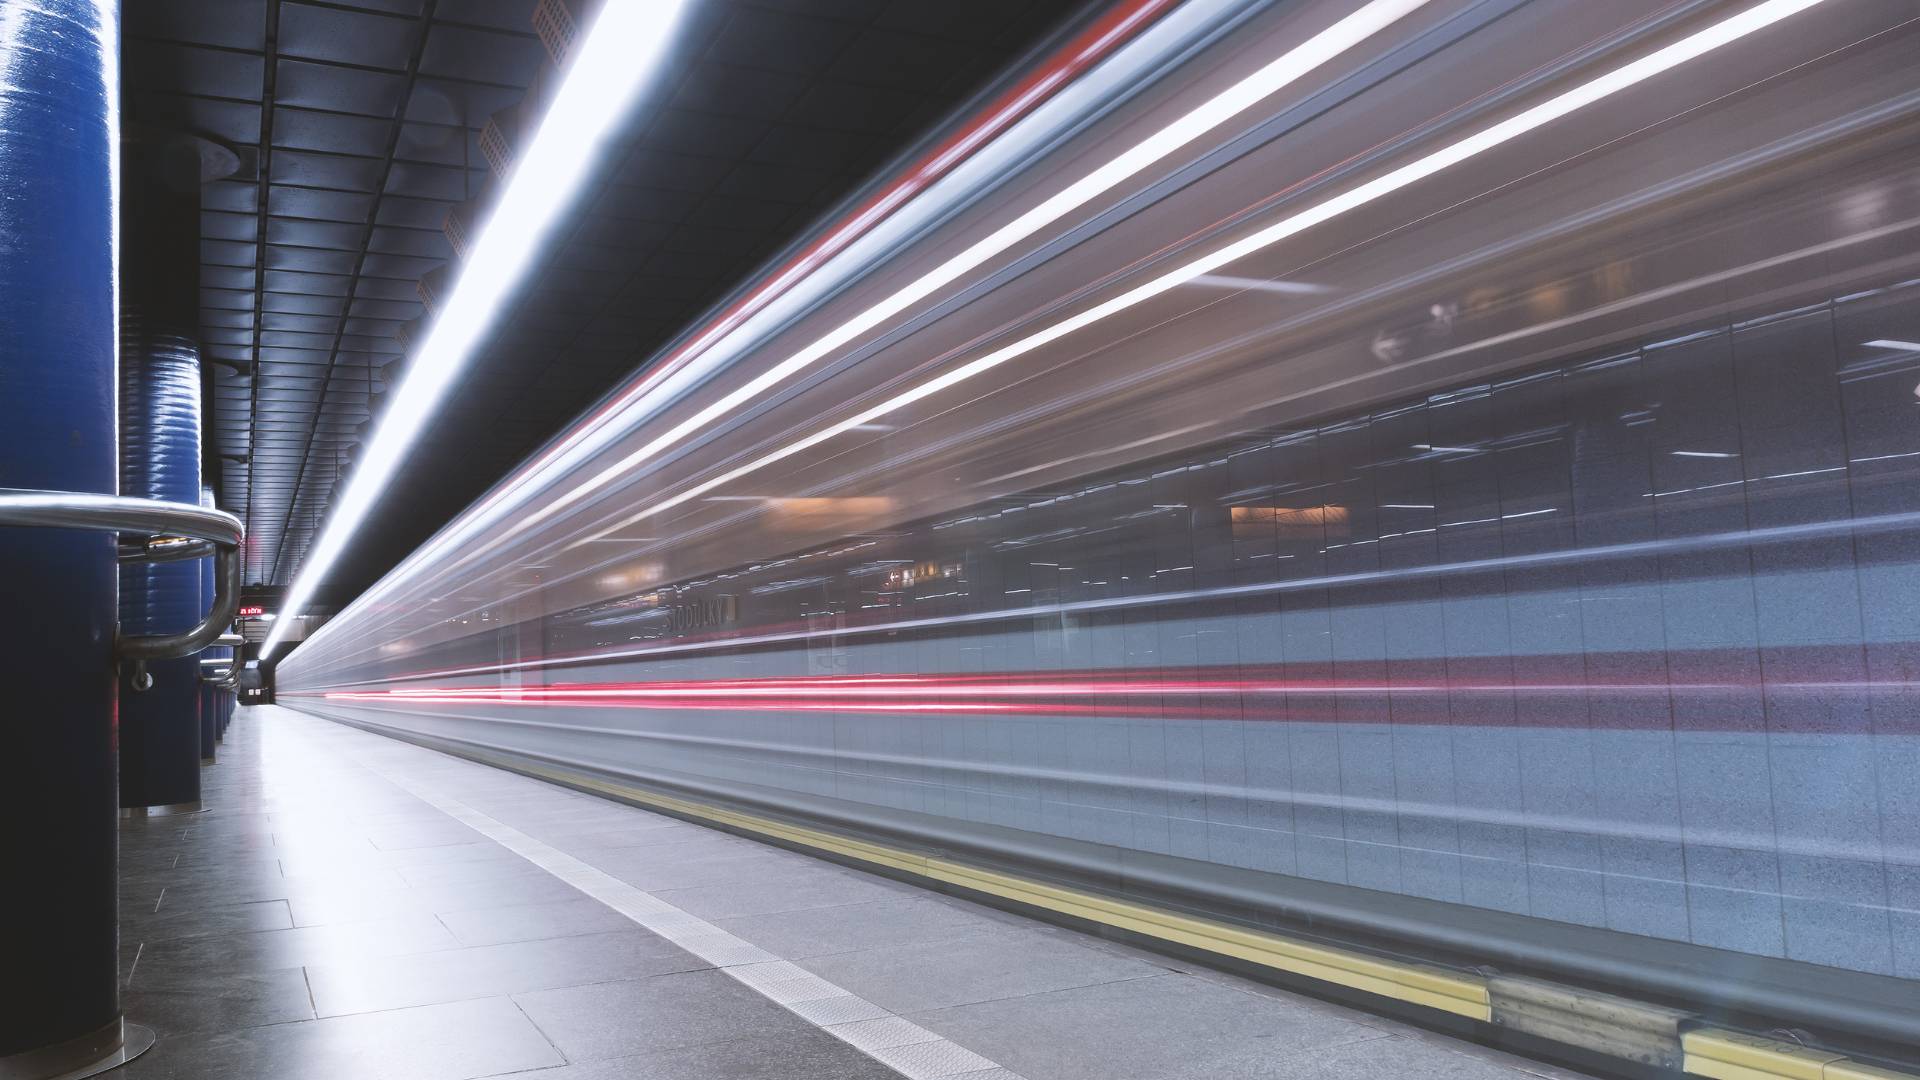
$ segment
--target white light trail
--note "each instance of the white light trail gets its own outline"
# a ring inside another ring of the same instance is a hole
[[[1279,294],[1313,296],[1329,294],[1335,291],[1332,287],[1312,283],[1214,274],[1207,274],[1194,278],[1191,284],[1236,290],[1267,292]]]
[[[261,657],[270,657],[358,528],[493,323],[499,309],[526,272],[554,224],[570,210],[575,196],[598,162],[604,142],[626,117],[641,90],[650,82],[672,36],[685,0],[612,0],[602,8],[534,136],[518,156],[503,193],[383,419],[292,586],[278,621],[261,648]]]
[[[828,358],[840,349],[1013,247],[1260,103],[1425,4],[1430,0],[1373,0],[1175,120],[1018,217],[672,427],[607,468],[573,486],[553,502],[518,519],[482,547],[462,552],[462,560],[476,558],[629,474],[635,468],[737,410],[753,398]],[[434,553],[455,551],[492,518],[480,517],[430,542],[415,566],[428,564]],[[629,407],[630,414],[643,419],[652,404],[644,399]],[[392,582],[381,582],[369,595],[392,588]]]
[[[1382,175],[1292,214],[1089,308],[952,369],[877,404],[648,507],[587,538],[593,539],[656,515],[862,425],[866,425],[1214,271],[1517,138],[1540,127],[1809,8],[1825,0],[1767,0],[1631,62],[1571,88],[1513,116],[1424,155]],[[1461,448],[1431,447],[1433,451],[1463,452]]]

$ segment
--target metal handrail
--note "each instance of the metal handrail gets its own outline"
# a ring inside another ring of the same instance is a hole
[[[123,563],[141,562],[154,563],[184,561],[215,556],[217,545],[207,540],[178,536],[156,536],[148,539],[143,543],[131,544],[121,541],[117,558]]]
[[[92,493],[0,488],[0,524],[123,532],[151,536],[182,536],[207,540],[224,547],[237,547],[246,535],[242,521],[230,513],[198,505]]]
[[[202,670],[200,677],[202,681],[219,689],[237,691],[239,684],[239,675],[244,662],[238,648],[246,643],[244,637],[236,633],[223,633],[212,643],[212,647],[234,647],[234,656],[216,658],[202,657],[199,662]],[[209,673],[208,668],[220,669]]]
[[[200,660],[201,671],[199,677],[202,682],[220,689],[236,689],[238,684],[238,673],[237,660],[230,658],[204,658]],[[212,667],[218,670],[207,670]]]
[[[245,535],[244,524],[232,514],[198,505],[90,493],[0,488],[0,526],[63,528],[126,533],[210,542],[215,548],[216,588],[209,612],[197,625],[182,633],[120,637],[115,651],[120,658],[138,661],[178,658],[196,653],[214,643],[231,624],[238,607],[243,571],[239,550]]]

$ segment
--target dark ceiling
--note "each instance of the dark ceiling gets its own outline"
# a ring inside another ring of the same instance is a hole
[[[126,122],[210,136],[239,152],[239,172],[204,189],[200,260],[203,347],[215,379],[213,429],[220,503],[249,522],[248,584],[285,585],[297,571],[379,399],[380,368],[399,360],[452,251],[447,213],[496,183],[485,150],[533,83],[554,78],[547,50],[531,30],[535,0],[141,0],[124,5]],[[667,70],[639,107],[542,268],[535,270],[317,599],[337,605],[364,589],[538,446],[944,118],[1074,19],[1083,0],[689,0]]]

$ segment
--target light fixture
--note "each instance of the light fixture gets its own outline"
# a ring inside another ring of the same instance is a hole
[[[345,548],[535,258],[554,224],[566,213],[600,157],[604,142],[624,119],[660,62],[686,0],[611,0],[602,7],[524,155],[520,156],[451,291],[417,352],[343,493],[290,589],[279,620],[263,645],[262,657],[269,657]]]
[[[1823,2],[1819,0],[1766,0],[1640,58],[1592,78],[1542,102],[1363,183],[1307,207],[1095,305],[940,374],[879,403],[634,513],[585,539],[590,540],[644,520],[864,424],[872,422],[1248,256],[1526,134],[1542,126]],[[1420,445],[1414,448],[1435,452],[1472,453],[1474,449]]]

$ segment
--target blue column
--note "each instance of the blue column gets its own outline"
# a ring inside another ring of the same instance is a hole
[[[0,896],[0,1075],[51,1076],[118,1054],[123,1036],[116,973],[116,795],[114,762],[116,570],[112,535],[38,529],[0,529],[0,565],[7,602],[0,623],[0,681],[6,688],[0,768],[0,851],[6,852],[8,884]],[[0,0],[0,485],[113,494],[116,490],[115,403],[115,281],[113,151],[118,134],[117,103],[112,96],[118,62],[112,0]]]
[[[123,143],[120,371],[121,493],[198,506],[201,495],[201,373],[197,339],[198,295],[197,287],[200,156],[192,143],[165,133],[131,133]],[[120,699],[121,805],[132,810],[186,812],[200,809],[199,657],[191,656],[148,663],[152,686],[140,691],[123,682]],[[123,634],[177,633],[192,626],[205,612],[199,562],[131,563],[122,572],[120,607]]]
[[[201,765],[211,764],[216,761],[218,696],[222,693],[203,679],[197,686],[197,714],[200,736],[199,746]],[[214,593],[215,562],[210,558],[199,561],[201,589],[200,598],[202,610],[211,608]],[[203,485],[200,492],[200,504],[205,507],[213,507],[215,503],[213,489]],[[199,658],[218,659],[227,653],[223,647],[215,646],[202,652]],[[199,670],[204,677],[208,669],[202,664]]]

